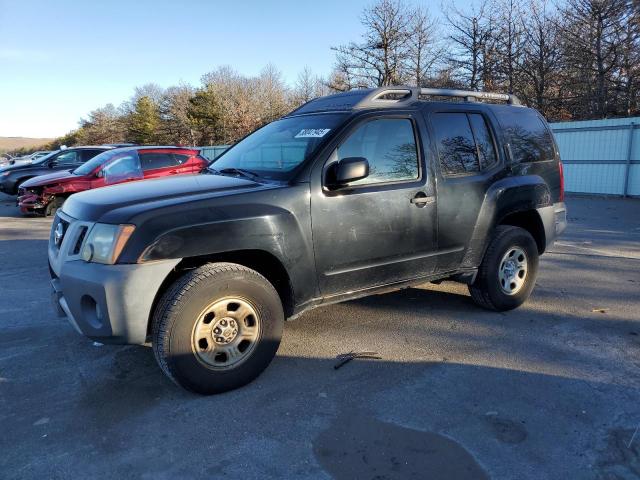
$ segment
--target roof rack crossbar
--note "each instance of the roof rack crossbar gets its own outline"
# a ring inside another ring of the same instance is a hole
[[[473,91],[454,89],[424,88],[420,88],[420,95],[435,96],[460,97],[467,99],[503,101],[513,105],[520,105],[520,101],[515,95],[509,94],[478,91]]]
[[[354,108],[363,108],[378,107],[382,105],[392,106],[393,105],[400,106],[420,99],[420,96],[458,97],[470,102],[479,100],[492,101],[503,101],[513,105],[522,105],[516,96],[510,94],[476,91],[455,89],[433,88],[420,88],[404,86],[389,86],[370,90],[372,91],[354,105]],[[382,98],[396,95],[396,98]]]

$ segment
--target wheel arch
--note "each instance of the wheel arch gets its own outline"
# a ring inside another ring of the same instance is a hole
[[[541,218],[537,210],[533,209],[523,210],[510,213],[504,216],[498,221],[498,225],[508,225],[522,228],[530,233],[536,242],[539,254],[544,253],[547,243],[545,229]]]
[[[162,296],[179,277],[183,275],[185,271],[199,267],[208,263],[222,262],[235,263],[255,270],[267,279],[275,288],[281,300],[286,319],[293,315],[295,307],[295,298],[293,286],[289,273],[281,261],[273,254],[264,250],[237,250],[183,258],[166,277],[157,292],[149,314],[149,318],[147,330],[147,337],[151,332],[153,315],[157,305]]]
[[[539,175],[509,176],[496,182],[487,190],[466,252],[461,267],[469,268],[478,266],[482,260],[493,231],[500,225],[511,225],[523,228],[532,234],[538,248],[539,253],[543,253],[546,247],[546,233],[544,225],[539,213],[539,209],[553,205],[550,189],[544,180]]]

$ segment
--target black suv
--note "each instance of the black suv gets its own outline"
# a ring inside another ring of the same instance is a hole
[[[38,176],[48,174],[57,171],[74,169],[81,165],[88,160],[105,151],[116,147],[113,145],[105,145],[101,146],[86,146],[69,148],[57,151],[38,159],[32,163],[26,164],[22,164],[10,165],[0,169],[0,191],[10,195],[17,195],[20,184],[31,178]]]
[[[449,279],[468,284],[474,302],[485,308],[502,311],[521,306],[534,288],[539,256],[566,227],[561,160],[550,130],[537,111],[520,106],[514,96],[476,92],[393,87],[370,90],[357,90],[313,100],[288,115],[260,129],[233,146],[212,163],[209,173],[132,183],[80,193],[69,198],[53,223],[48,251],[55,305],[80,333],[100,342],[138,344],[152,343],[159,366],[173,380],[187,389],[206,394],[226,391],[248,383],[264,370],[278,350],[284,321],[317,306],[365,296],[385,290]],[[460,101],[433,101],[444,96]]]

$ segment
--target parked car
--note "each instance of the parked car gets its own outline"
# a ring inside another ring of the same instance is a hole
[[[386,87],[372,90],[358,90],[316,99],[241,140],[213,161],[208,174],[121,185],[71,196],[52,223],[48,254],[56,309],[80,332],[98,342],[133,344],[151,343],[162,372],[187,389],[205,394],[227,391],[250,382],[266,368],[278,350],[285,318],[293,318],[315,307],[444,278],[467,284],[474,302],[486,309],[504,311],[518,307],[528,298],[535,284],[539,257],[566,227],[562,167],[551,130],[537,111],[521,106],[513,95],[404,87]],[[426,101],[438,97],[457,97],[459,102]]]
[[[0,192],[12,195],[16,195],[21,184],[27,180],[34,177],[58,171],[68,171],[76,168],[97,155],[103,152],[115,148],[110,146],[84,146],[80,147],[75,147],[57,151],[38,159],[31,163],[10,165],[0,168]]]
[[[69,196],[75,193],[127,181],[201,172],[208,164],[207,160],[199,155],[199,150],[174,147],[132,147],[108,150],[94,157],[82,165],[71,171],[60,171],[32,178],[21,184],[18,194],[18,206],[23,214],[37,213],[51,215],[60,207]]]
[[[15,157],[7,161],[4,165],[8,164],[9,165],[20,165],[33,163],[36,159],[43,158],[53,152],[49,151],[38,151],[30,154],[18,157]]]

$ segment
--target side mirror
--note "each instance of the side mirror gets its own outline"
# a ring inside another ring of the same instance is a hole
[[[102,169],[100,170],[95,173],[95,177],[98,178],[102,178],[104,176],[104,172]]]
[[[331,165],[327,174],[327,185],[331,188],[337,188],[348,184],[349,183],[366,178],[369,174],[369,164],[367,159],[362,157],[348,157],[350,158],[345,158]]]
[[[58,166],[58,162],[54,160],[53,159],[50,163],[49,161],[49,168],[54,168]]]

